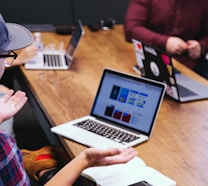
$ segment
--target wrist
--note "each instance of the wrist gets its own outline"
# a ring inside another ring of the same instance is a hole
[[[85,169],[91,166],[90,165],[90,164],[88,156],[86,152],[87,151],[83,151],[78,157],[79,161],[79,163],[80,161],[83,167],[83,169]]]

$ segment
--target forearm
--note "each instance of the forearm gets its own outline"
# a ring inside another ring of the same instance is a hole
[[[47,186],[51,186],[58,185],[67,186],[71,186],[76,180],[79,177],[83,170],[89,167],[98,166],[105,166],[115,164],[126,163],[137,155],[137,152],[132,148],[124,148],[120,149],[116,148],[101,149],[93,148],[88,148],[88,149],[84,151],[78,156],[70,162],[55,175],[46,185]]]
[[[86,158],[85,159],[85,154],[81,153],[80,155],[71,161],[62,168],[52,179],[47,182],[45,186],[52,186],[56,185],[69,186],[73,185],[73,184],[80,175],[84,169],[88,167],[89,165]]]

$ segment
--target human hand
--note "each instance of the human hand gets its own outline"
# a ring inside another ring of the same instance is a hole
[[[187,46],[188,47],[186,42],[180,38],[178,37],[169,37],[166,44],[166,51],[172,54],[175,54],[180,55],[185,51],[187,50]]]
[[[0,123],[10,118],[16,114],[24,105],[26,103],[27,99],[25,92],[19,91],[17,91],[14,95],[14,91],[13,90],[9,90],[0,100]]]
[[[82,152],[75,158],[63,167],[53,178],[49,180],[46,184],[48,186],[59,185],[61,179],[62,181],[62,185],[73,185],[74,182],[84,169],[95,166],[103,166],[115,164],[126,163],[137,155],[137,152],[132,148],[125,148],[121,149],[117,148],[102,149],[94,148],[89,148]]]
[[[18,56],[15,60],[13,64],[14,65],[19,65],[23,64],[27,62],[31,59],[36,55],[37,55],[38,50],[36,46],[35,45],[31,45],[27,47],[21,50],[21,51],[18,55]]]
[[[116,164],[125,163],[132,159],[133,158],[137,155],[137,152],[132,148],[125,148],[121,149],[117,148],[102,149],[94,148],[88,148],[88,149],[81,153],[81,157],[83,154],[86,165],[86,167],[101,166]]]
[[[199,42],[195,40],[189,40],[188,42],[187,40],[188,48],[188,53],[191,58],[196,59],[200,57],[201,55],[201,46]]]

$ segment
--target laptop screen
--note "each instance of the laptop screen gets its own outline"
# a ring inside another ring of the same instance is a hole
[[[82,20],[78,20],[76,26],[76,27],[73,33],[69,43],[66,50],[66,55],[67,59],[71,61],[74,56],[78,45],[80,41],[82,36],[83,36],[84,32],[83,27],[81,21]]]
[[[166,52],[159,49],[141,41],[139,41],[134,39],[132,40],[134,47],[135,53],[138,66],[139,70],[143,73],[141,75],[147,78],[162,82],[166,84],[166,93],[172,97],[176,99],[178,99],[178,94],[176,81],[175,77],[175,73],[177,73],[176,69],[173,68],[171,56]]]
[[[149,135],[153,126],[160,104],[163,98],[165,88],[164,84],[142,78],[137,77],[105,69],[103,74],[99,88],[97,93],[96,98],[90,114],[100,119],[104,119],[109,121],[132,129],[140,132],[146,135]]]

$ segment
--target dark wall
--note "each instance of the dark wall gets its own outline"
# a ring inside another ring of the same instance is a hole
[[[74,0],[74,3],[75,17],[80,18],[83,22],[85,24],[95,24],[98,20],[102,19],[106,19],[109,17],[111,17],[115,19],[118,24],[123,23],[124,18],[127,6],[128,6],[129,0]]]
[[[17,22],[15,23],[26,24],[55,24],[53,25],[71,24],[72,22],[71,9],[71,1],[69,0],[33,0],[1,0],[0,3],[0,10],[6,21]]]
[[[4,17],[6,21],[11,22],[15,22],[21,24],[42,24],[63,25],[70,25],[75,24],[76,19],[81,19],[84,25],[89,24],[93,24],[97,23],[99,19],[106,19],[109,17],[113,17],[118,24],[123,23],[123,21],[126,10],[129,0],[57,0],[12,0],[0,0],[0,11]]]

